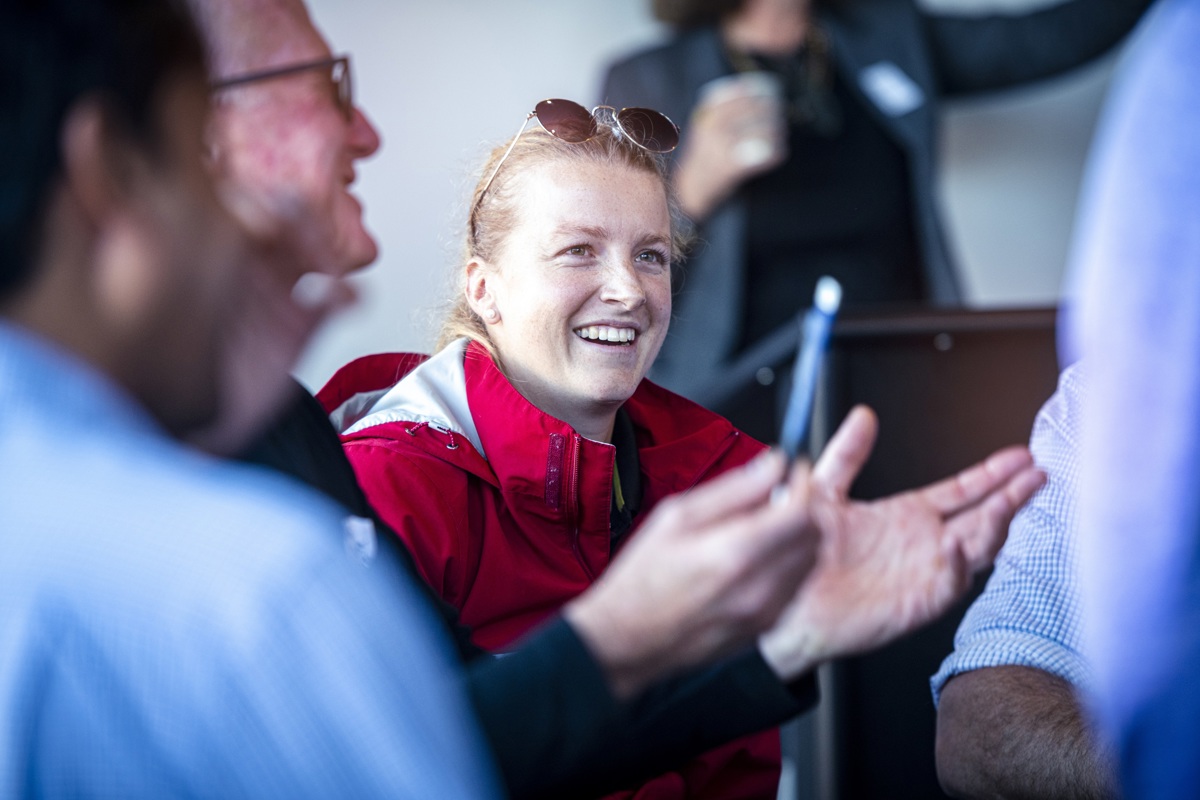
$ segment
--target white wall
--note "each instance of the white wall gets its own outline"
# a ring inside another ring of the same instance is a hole
[[[648,0],[549,3],[532,0],[448,0],[402,3],[389,0],[310,0],[311,11],[337,51],[352,52],[359,100],[384,136],[383,151],[359,170],[358,193],[367,207],[367,222],[381,242],[381,259],[357,281],[362,298],[359,306],[329,325],[296,371],[309,386],[318,386],[342,363],[360,354],[397,349],[427,350],[457,248],[465,198],[488,146],[511,136],[536,101],[557,95],[589,104],[597,94],[602,66],[612,57],[664,35],[647,13]],[[960,255],[970,299],[976,305],[1038,304],[1055,302],[1067,244],[1080,168],[1109,67],[1103,64],[1046,84],[952,107],[944,120],[943,201],[953,242]],[[982,7],[981,0],[928,0],[930,5]],[[1013,8],[1037,4],[1040,0],[991,0],[991,5]]]

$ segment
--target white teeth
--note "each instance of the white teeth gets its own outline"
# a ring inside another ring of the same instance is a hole
[[[636,340],[636,330],[631,328],[619,328],[608,326],[586,326],[575,331],[578,336],[586,340],[611,342],[616,343],[628,343]]]

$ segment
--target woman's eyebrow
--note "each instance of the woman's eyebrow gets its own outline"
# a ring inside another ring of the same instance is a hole
[[[611,234],[610,230],[604,226],[578,225],[569,223],[561,225],[554,229],[554,234],[567,236],[574,235],[600,239],[609,238]],[[650,234],[637,240],[640,245],[655,244],[669,246],[671,242],[670,235]]]
[[[558,235],[582,235],[594,238],[607,238],[610,232],[606,227],[602,226],[578,225],[569,223],[558,226],[553,232]]]
[[[640,240],[642,244],[657,244],[659,245],[670,246],[671,242],[670,236],[656,234],[652,234]]]

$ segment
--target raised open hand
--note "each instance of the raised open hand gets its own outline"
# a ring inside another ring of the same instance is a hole
[[[812,470],[808,510],[823,535],[818,563],[774,628],[760,639],[761,651],[782,678],[793,678],[821,661],[874,649],[918,628],[941,614],[968,588],[972,574],[990,564],[1005,538],[1010,519],[1044,480],[1024,446],[1007,448],[950,478],[928,486],[871,502],[849,500],[849,488],[871,452],[877,429],[876,417],[867,408],[853,409]]]

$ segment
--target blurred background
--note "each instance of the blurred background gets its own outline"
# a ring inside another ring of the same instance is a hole
[[[605,63],[665,36],[666,31],[650,17],[647,0],[553,3],[530,0],[443,0],[437,3],[397,3],[390,0],[310,0],[311,11],[336,51],[353,54],[357,98],[384,138],[382,151],[360,169],[356,192],[367,208],[367,223],[381,243],[381,259],[358,278],[360,305],[329,325],[298,368],[298,377],[312,388],[320,387],[336,368],[357,355],[390,350],[429,351],[452,268],[457,259],[466,196],[488,148],[512,135],[538,99],[563,96],[591,106],[596,100]],[[1058,297],[1080,175],[1090,136],[1114,56],[1034,87],[947,105],[942,134],[941,202],[952,245],[961,266],[970,306],[984,308],[1055,304]],[[1054,0],[925,0],[929,7],[976,13],[1050,5]]]

